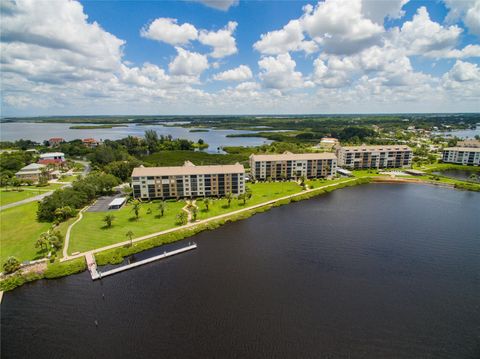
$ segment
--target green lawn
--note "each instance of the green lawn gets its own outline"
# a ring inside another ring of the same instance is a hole
[[[130,229],[134,234],[134,238],[175,227],[177,226],[175,217],[185,205],[185,201],[167,201],[167,208],[163,217],[159,217],[158,204],[158,200],[150,203],[142,203],[139,219],[137,221],[129,203],[118,211],[100,212],[85,212],[83,219],[74,226],[72,230],[69,248],[69,254],[76,252],[81,252],[128,240],[125,235]],[[116,216],[111,228],[106,228],[103,219],[107,213]],[[146,214],[148,207],[152,210],[151,214]]]
[[[59,181],[64,182],[72,182],[78,178],[78,176],[76,175],[71,175],[69,176],[63,176],[59,178]]]
[[[32,197],[36,196],[43,193],[43,191],[33,191],[29,190],[19,191],[8,190],[10,191],[0,190],[0,205],[4,205],[12,203]]]
[[[235,198],[231,199],[230,207],[228,207],[228,202],[225,198],[219,199],[213,199],[208,211],[208,213],[202,200],[203,199],[197,199],[197,206],[199,207],[199,211],[197,217],[198,220],[204,219],[245,208],[274,199],[301,192],[302,188],[295,182],[275,182],[265,183],[260,183],[250,184],[246,185],[252,190],[252,197],[244,205],[242,200],[238,200]]]
[[[38,259],[43,256],[35,247],[35,243],[41,233],[47,231],[50,227],[50,223],[39,223],[36,219],[36,213],[38,204],[35,202],[30,203],[4,210],[0,212],[0,261],[2,264],[10,256],[14,256],[21,261],[28,260]]]

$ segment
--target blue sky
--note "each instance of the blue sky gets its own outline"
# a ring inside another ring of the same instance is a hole
[[[480,111],[480,0],[411,1],[401,0],[251,1],[220,0],[174,1],[42,1],[18,0],[2,2],[1,44],[2,116],[100,114],[203,114],[409,112],[459,112]]]

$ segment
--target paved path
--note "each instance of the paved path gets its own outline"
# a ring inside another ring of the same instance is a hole
[[[10,208],[25,204],[32,202],[39,201],[46,197],[51,195],[54,192],[52,191],[48,191],[36,196],[28,198],[23,200],[8,204],[4,205],[5,206],[0,206],[0,211]]]
[[[134,243],[162,235],[182,230],[202,224],[221,219],[258,208],[270,205],[280,201],[316,191],[320,191],[326,188],[336,186],[340,184],[348,183],[356,180],[359,178],[353,178],[348,180],[308,190],[302,191],[298,193],[286,196],[265,202],[252,206],[223,214],[210,218],[189,223],[185,225],[154,233],[133,239],[132,241],[128,240],[92,250],[88,252],[79,253],[74,255],[64,256],[60,261],[64,261],[85,256],[86,253],[92,253],[92,254]],[[64,253],[69,250],[67,244],[64,247]]]
[[[81,175],[81,176],[85,177],[91,170],[90,162],[81,160],[74,160],[74,162],[82,164],[84,167],[83,171]]]
[[[78,219],[71,224],[68,228],[66,234],[63,249],[63,257],[67,257],[68,255],[68,248],[70,239],[71,231],[71,230],[75,224],[79,222],[83,217],[83,211],[87,209],[89,207],[87,206],[80,210],[78,215]]]

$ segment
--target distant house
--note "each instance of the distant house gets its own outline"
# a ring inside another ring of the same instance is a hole
[[[39,164],[49,165],[47,164],[61,165],[66,161],[64,153],[60,152],[52,152],[48,153],[40,154],[40,158],[38,161]]]
[[[55,172],[46,168],[48,167],[44,164],[33,163],[26,166],[21,169],[15,174],[17,178],[24,180],[29,180],[35,182],[39,182],[43,172],[47,176],[47,180],[51,179],[55,177]]]
[[[82,139],[82,143],[87,147],[92,148],[97,147],[99,145],[99,141],[98,141],[93,138],[84,138],[86,139]]]
[[[56,137],[53,138],[50,138],[48,141],[50,147],[55,147],[66,141],[62,138]]]

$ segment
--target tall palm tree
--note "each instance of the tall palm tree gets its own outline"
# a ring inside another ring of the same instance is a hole
[[[232,194],[229,192],[228,191],[225,195],[226,199],[227,199],[228,207],[230,207],[232,198]]]
[[[211,200],[209,198],[205,198],[204,200],[204,204],[207,212],[209,211],[209,207],[211,204]]]
[[[193,206],[191,210],[192,216],[192,221],[196,221],[198,213],[198,208],[195,206]]]
[[[135,214],[137,220],[139,217],[139,213],[141,206],[141,205],[140,201],[136,200],[135,199],[132,203],[132,210]]]
[[[131,247],[133,243],[133,239],[134,233],[130,230],[125,234],[126,236],[130,241],[130,245]]]
[[[166,207],[166,202],[163,200],[162,199],[159,203],[158,208],[160,212],[162,217],[164,216],[164,212],[165,212],[167,205]]]

